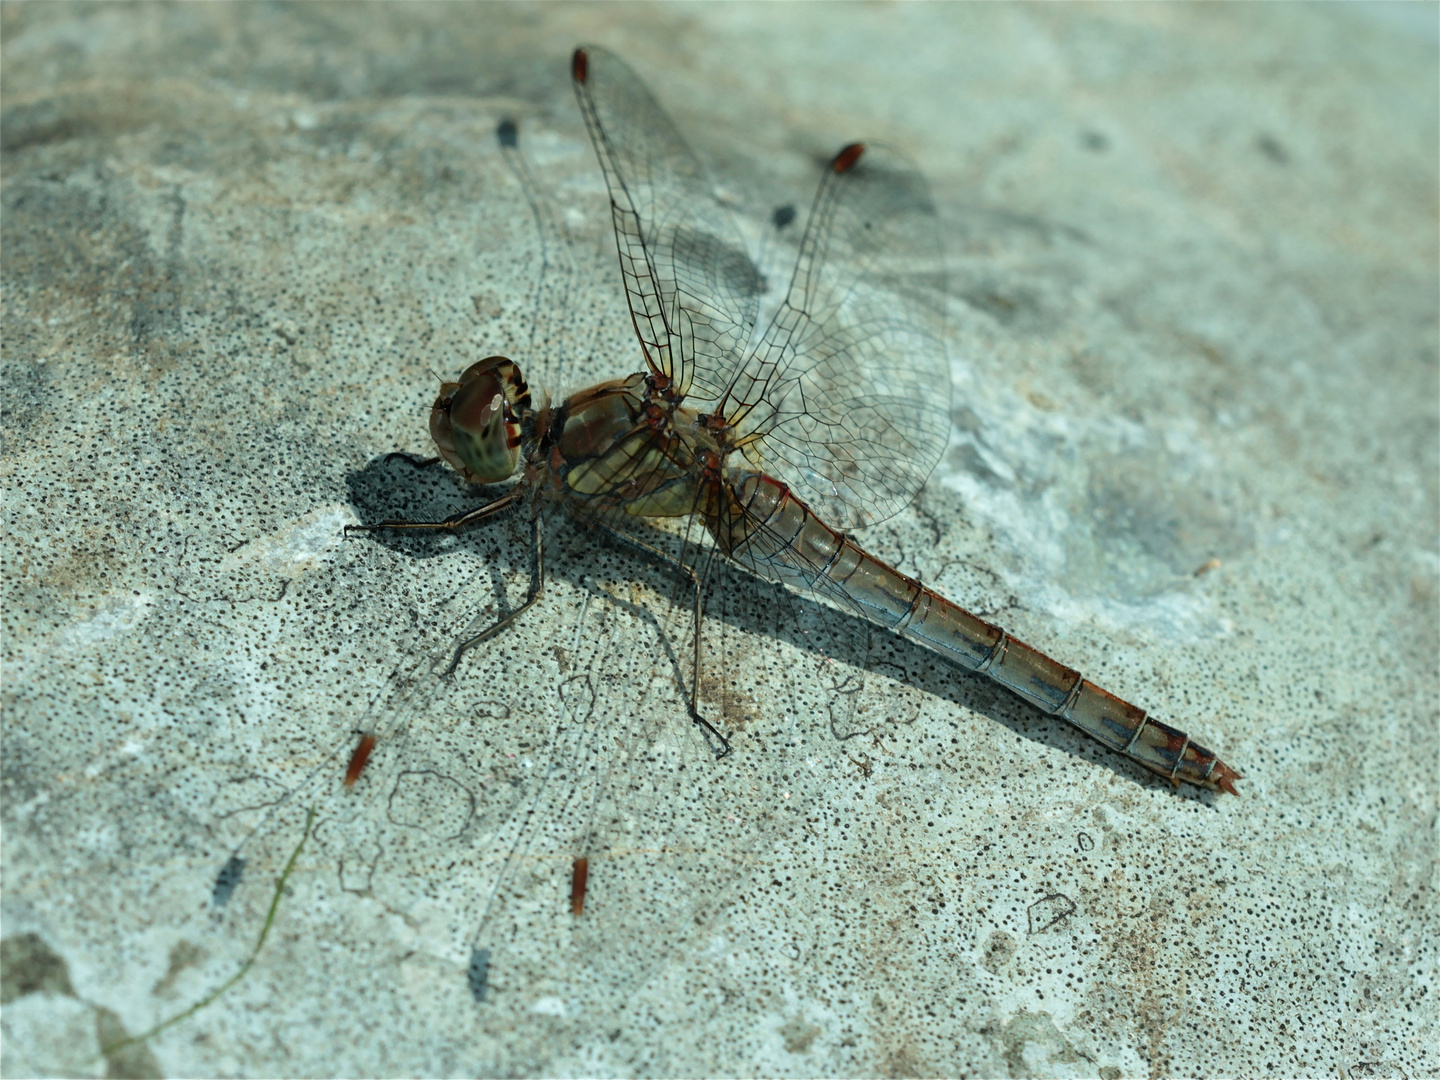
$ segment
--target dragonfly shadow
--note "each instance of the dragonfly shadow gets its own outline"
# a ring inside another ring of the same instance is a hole
[[[1004,692],[989,681],[939,660],[933,652],[809,596],[757,578],[715,556],[701,560],[705,589],[703,645],[707,669],[721,668],[745,708],[715,707],[713,690],[702,677],[701,714],[723,731],[767,729],[769,718],[755,711],[765,688],[758,684],[768,664],[737,662],[734,642],[769,638],[811,657],[814,670],[823,672],[827,661],[839,661],[823,715],[806,718],[812,731],[826,727],[836,754],[863,735],[884,744],[885,736],[915,722],[921,713],[920,698],[939,699],[1000,724],[1021,737],[1064,752],[1138,782],[1163,782],[1148,771],[1109,751],[1069,725]],[[658,631],[666,669],[687,694],[691,677],[693,588],[678,569],[589,524],[559,513],[547,516],[545,569],[548,580],[563,580],[650,623]],[[433,522],[499,497],[507,488],[469,486],[447,468],[405,455],[381,455],[347,477],[351,504],[365,523],[391,518]],[[430,560],[464,548],[481,549],[491,566],[494,595],[504,596],[506,578],[530,569],[522,508],[499,520],[464,531],[376,531],[364,537],[407,557]],[[632,577],[654,594],[670,598],[666,613],[648,612],[600,583],[618,573]],[[636,520],[626,526],[636,538],[657,549],[675,551],[676,536]],[[1205,803],[1215,800],[1211,793],[1185,788],[1179,793]],[[873,705],[862,715],[855,703],[868,687]],[[602,553],[606,566],[597,574],[596,555]],[[950,721],[959,730],[960,713]]]

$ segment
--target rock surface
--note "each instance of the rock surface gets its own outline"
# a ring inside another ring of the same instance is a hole
[[[1437,471],[1437,20],[1433,7],[10,5],[4,6],[4,1075],[1176,1075],[1417,1076],[1436,1070]],[[343,525],[394,514],[445,514],[478,498],[455,479],[386,454],[425,454],[433,380],[503,351],[561,390],[636,370],[596,167],[566,79],[570,47],[590,39],[626,57],[676,118],[758,245],[770,208],[808,199],[820,161],[846,140],[876,135],[916,156],[935,187],[950,264],[954,428],[946,457],[913,507],[862,535],[871,550],[1190,733],[1244,773],[1241,800],[1177,791],[990,685],[877,638],[864,688],[823,644],[816,609],[740,582],[711,616],[702,703],[735,748],[716,762],[689,727],[672,678],[689,646],[669,575],[580,528],[556,525],[543,604],[443,684],[429,659],[522,600],[529,566],[522,531],[504,524],[456,538],[342,539]],[[385,739],[353,792],[338,782],[357,731],[398,713],[411,722]],[[571,859],[591,856],[584,915],[570,914]],[[502,119],[520,124],[520,157],[495,142]],[[142,1041],[116,1045],[198,1004],[194,1013]]]

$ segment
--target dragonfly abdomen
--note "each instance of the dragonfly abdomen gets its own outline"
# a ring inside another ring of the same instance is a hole
[[[1075,670],[1024,643],[864,551],[846,535],[826,525],[780,481],[757,472],[734,475],[720,512],[709,515],[710,527],[724,553],[761,576],[819,592],[869,620],[935,652],[964,669],[988,676],[1046,713],[1057,716],[1173,783],[1182,781],[1234,794],[1235,772],[1180,731],[1149,717],[1146,712],[1086,680]]]

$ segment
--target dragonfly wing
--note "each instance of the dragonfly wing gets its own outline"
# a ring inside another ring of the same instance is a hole
[[[784,481],[829,524],[845,530],[881,521],[908,505],[942,454],[949,432],[950,380],[945,348],[945,277],[936,210],[924,177],[904,155],[877,144],[854,144],[841,151],[827,168],[808,216],[789,290],[751,356],[729,386],[721,411],[735,427],[732,441]]]
[[[762,283],[729,213],[716,200],[700,163],[638,76],[618,58],[598,47],[586,46],[576,50],[571,70],[577,98],[607,182],[622,275],[637,334],[652,372],[670,380],[678,393],[708,399],[727,382],[752,334]]]

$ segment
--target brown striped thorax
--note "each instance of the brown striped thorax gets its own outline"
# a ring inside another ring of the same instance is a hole
[[[717,480],[723,453],[712,430],[691,410],[680,407],[652,375],[640,373],[579,390],[557,406],[533,410],[528,386],[514,360],[493,355],[469,367],[456,382],[445,382],[432,409],[431,432],[440,455],[470,483],[493,484],[512,478],[524,454],[525,481],[547,496],[568,501],[574,509],[598,511],[618,506],[631,515],[649,517],[679,516],[697,511],[697,473]],[[697,459],[712,465],[697,471]]]

